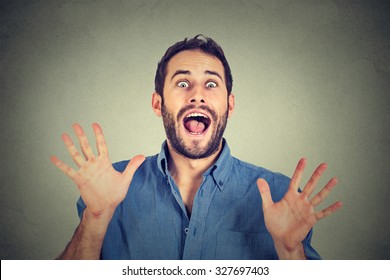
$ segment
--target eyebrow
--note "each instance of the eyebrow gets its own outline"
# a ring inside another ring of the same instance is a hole
[[[188,70],[178,70],[172,75],[171,80],[172,81],[175,76],[182,74],[187,75],[191,75],[191,72]]]
[[[205,74],[214,75],[220,78],[221,80],[222,82],[223,80],[221,76],[218,72],[207,70],[206,69]]]
[[[172,75],[171,79],[172,81],[174,77],[181,74],[186,75],[191,75],[191,71],[187,70],[178,70]],[[223,80],[220,74],[217,72],[209,70],[207,70],[203,73],[210,75],[213,75],[219,77],[223,82]]]

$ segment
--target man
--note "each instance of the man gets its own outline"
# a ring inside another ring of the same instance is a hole
[[[155,80],[155,91],[152,96],[152,108],[157,116],[162,117],[167,137],[159,154],[146,158],[140,154],[129,161],[111,164],[102,131],[99,125],[94,122],[93,129],[96,137],[98,156],[94,155],[81,126],[77,124],[73,126],[84,156],[80,154],[68,134],[63,134],[63,140],[79,170],[74,170],[54,156],[51,161],[75,182],[80,191],[81,197],[78,206],[81,221],[68,245],[60,257],[64,259],[265,259],[318,259],[319,255],[310,245],[312,228],[317,221],[341,208],[341,203],[337,202],[323,210],[315,213],[314,208],[325,198],[338,181],[333,177],[320,192],[310,199],[317,182],[326,168],[326,164],[319,165],[302,191],[298,190],[307,159],[299,161],[291,180],[284,176],[241,161],[231,156],[227,142],[222,137],[228,119],[234,111],[234,96],[232,92],[232,77],[228,63],[222,50],[212,39],[200,35],[177,43],[169,48],[158,65]]]

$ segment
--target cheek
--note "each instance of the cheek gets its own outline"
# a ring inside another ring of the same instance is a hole
[[[218,108],[219,108],[219,115],[220,117],[224,116],[228,113],[229,115],[229,105],[228,100],[227,101],[226,99],[222,101],[221,99],[220,104]]]
[[[164,104],[172,111],[180,109],[184,102],[184,98],[183,100],[184,95],[182,94],[175,94],[171,93],[169,94],[165,94],[164,97]]]

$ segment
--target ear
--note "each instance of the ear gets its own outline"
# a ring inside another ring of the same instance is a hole
[[[233,93],[231,93],[228,98],[228,117],[230,117],[233,113],[235,105],[235,97]]]
[[[152,97],[152,108],[155,113],[158,117],[161,117],[162,115],[161,113],[162,99],[161,95],[156,92],[153,92]]]

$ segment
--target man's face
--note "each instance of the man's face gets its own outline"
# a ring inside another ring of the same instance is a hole
[[[227,119],[232,113],[234,106],[234,95],[228,96],[224,74],[224,68],[220,60],[215,57],[198,50],[187,50],[179,53],[172,57],[167,66],[167,73],[165,80],[163,98],[161,101],[161,113],[167,137],[168,143],[176,152],[188,158],[194,159],[205,158],[210,156],[219,151],[223,134],[227,123]]]

